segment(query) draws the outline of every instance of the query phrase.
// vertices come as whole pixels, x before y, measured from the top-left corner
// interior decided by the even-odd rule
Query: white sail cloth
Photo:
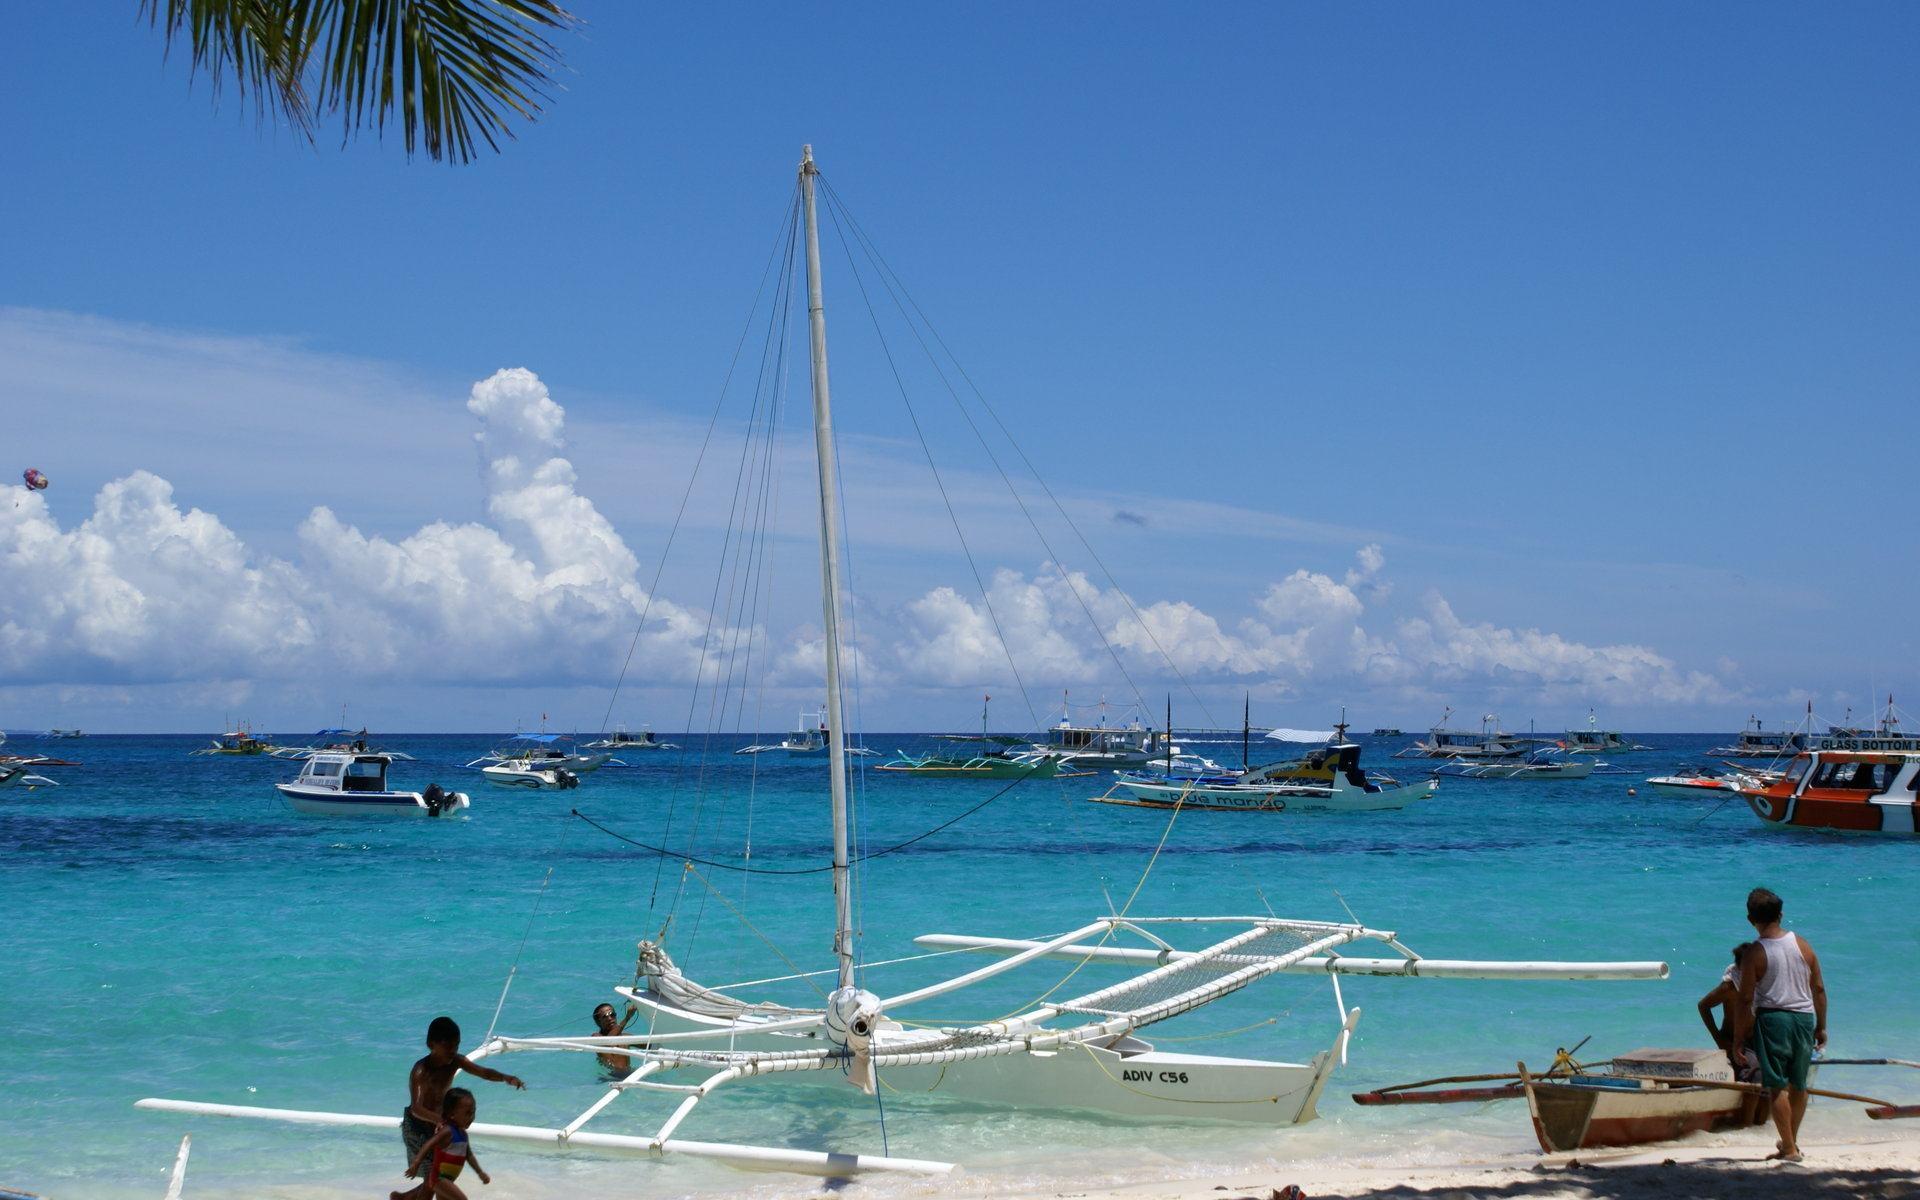
[[[876,1091],[871,1061],[873,1033],[881,1018],[881,1001],[872,993],[852,986],[835,989],[828,997],[824,1024],[831,1042],[851,1055],[847,1073],[848,1081],[870,1096]]]

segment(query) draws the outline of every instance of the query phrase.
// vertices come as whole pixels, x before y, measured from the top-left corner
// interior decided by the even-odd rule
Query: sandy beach
[[[1306,1166],[1214,1178],[1173,1180],[1100,1190],[1042,1193],[1050,1200],[1221,1200],[1244,1197],[1265,1200],[1289,1185],[1297,1185],[1309,1200],[1355,1197],[1451,1200],[1506,1198],[1533,1200],[1609,1200],[1613,1198],[1749,1197],[1760,1200],[1844,1197],[1899,1198],[1920,1196],[1920,1129],[1869,1140],[1807,1143],[1807,1161],[1797,1165],[1768,1162],[1769,1142],[1753,1135],[1722,1145],[1671,1145],[1632,1152],[1592,1153],[1570,1156],[1518,1155],[1436,1166]]]

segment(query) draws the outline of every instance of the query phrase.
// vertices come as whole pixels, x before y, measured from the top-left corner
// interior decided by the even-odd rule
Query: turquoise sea
[[[271,789],[296,766],[270,759],[188,757],[204,738],[124,736],[6,746],[78,758],[55,789],[0,791],[5,981],[0,986],[0,1184],[60,1197],[160,1197],[182,1133],[193,1133],[189,1197],[381,1195],[402,1182],[398,1136],[136,1112],[143,1095],[397,1115],[428,1019],[451,1013],[477,1046],[517,963],[498,1029],[517,1034],[589,1033],[589,1010],[632,976],[635,940],[660,933],[691,976],[715,984],[830,966],[828,878],[693,869],[599,833],[569,814],[574,806],[628,836],[716,861],[774,871],[822,866],[828,850],[824,760],[734,757],[736,740],[636,756],[568,793],[499,791],[461,769],[490,739],[452,735],[384,738],[421,761],[395,768],[402,787],[436,780],[474,793],[469,819],[403,822],[298,816]],[[1532,1144],[1521,1105],[1363,1110],[1347,1093],[1428,1076],[1541,1064],[1585,1036],[1598,1057],[1644,1045],[1705,1045],[1693,1007],[1744,938],[1743,894],[1761,883],[1785,896],[1789,921],[1819,947],[1831,987],[1834,1055],[1920,1058],[1920,1031],[1908,1010],[1920,944],[1920,847],[1909,841],[1765,831],[1742,805],[1627,795],[1628,787],[1723,740],[1711,736],[1641,735],[1659,750],[1614,758],[1634,774],[1552,784],[1444,780],[1438,798],[1401,813],[1350,815],[1185,813],[1168,829],[1167,814],[1084,803],[1096,779],[1026,782],[953,827],[860,872],[861,954],[870,961],[914,954],[920,932],[1047,936],[1128,903],[1136,914],[1266,913],[1367,922],[1436,957],[1667,959],[1666,982],[1545,984],[1352,979],[1343,992],[1365,1014],[1315,1124],[1296,1129],[1140,1125],[1072,1113],[1014,1113],[883,1093],[879,1105],[839,1081],[723,1089],[682,1128],[684,1137],[875,1151],[964,1162],[981,1190],[1151,1178],[1281,1161],[1524,1153]],[[698,1165],[529,1152],[475,1138],[499,1197],[811,1193],[817,1184]],[[1148,1032],[1169,1049],[1306,1058],[1333,1041],[1336,1008],[1326,979],[1281,978]],[[1002,785],[890,778],[863,771],[856,787],[866,848],[889,848],[966,811]],[[527,1078],[527,1092],[476,1082],[481,1121],[562,1125],[603,1090],[587,1056],[520,1054],[497,1063]],[[930,1004],[917,1020],[997,1017],[1049,990],[1069,967],[1054,962]],[[1831,1068],[1827,1085],[1920,1102],[1920,1072]],[[885,992],[984,963],[969,955],[874,970],[868,984]],[[660,1097],[620,1099],[591,1129],[648,1133],[668,1111]],[[1814,1136],[1871,1132],[1859,1110],[1816,1101]],[[1369,747],[1368,765],[1414,775],[1421,764],[1387,759],[1397,740]],[[864,1195],[920,1194],[930,1185],[885,1180],[854,1185]],[[869,735],[876,749],[930,747],[914,735]],[[809,985],[789,982],[766,991],[804,1002]]]

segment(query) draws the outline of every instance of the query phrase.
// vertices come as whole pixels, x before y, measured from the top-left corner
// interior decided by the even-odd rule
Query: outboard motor
[[[558,788],[562,790],[577,788],[579,784],[579,776],[573,772],[565,769],[557,769],[555,773]]]
[[[423,801],[430,817],[436,817],[440,816],[447,801],[447,793],[438,783],[431,783],[423,794]]]

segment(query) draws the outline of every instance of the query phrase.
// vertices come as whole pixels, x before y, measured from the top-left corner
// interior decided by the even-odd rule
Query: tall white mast
[[[823,620],[826,654],[827,722],[833,845],[833,883],[836,922],[834,942],[840,988],[853,985],[853,960],[845,740],[840,678],[839,596],[840,592],[836,489],[837,474],[831,418],[825,324],[815,197],[816,166],[808,144],[798,171],[804,211],[809,320],[811,339],[811,382],[819,482]]]

